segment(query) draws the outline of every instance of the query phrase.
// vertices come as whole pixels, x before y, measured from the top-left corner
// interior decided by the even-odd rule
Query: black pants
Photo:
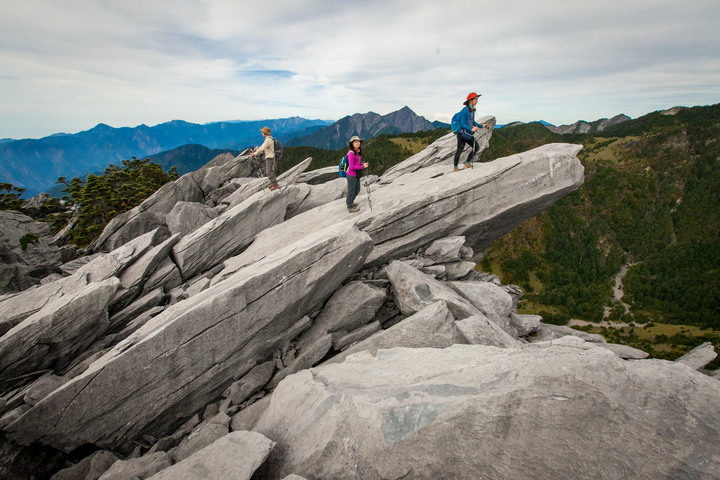
[[[471,150],[465,162],[466,163],[471,163],[473,155],[480,150],[479,145],[473,136],[469,140],[464,139],[459,132],[457,135],[457,148],[454,159],[454,168],[458,168],[458,163],[462,152],[466,144],[471,146]]]
[[[357,177],[351,175],[347,175],[347,191],[346,204],[349,209],[354,202],[354,201],[360,190],[360,179],[356,178]]]

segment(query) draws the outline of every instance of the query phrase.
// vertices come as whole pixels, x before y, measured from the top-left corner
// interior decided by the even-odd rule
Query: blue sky
[[[373,0],[348,2],[333,0],[258,1],[238,0],[29,0],[0,4],[0,138],[38,138],[60,132],[75,133],[105,122],[114,127],[153,125],[176,119],[197,123],[231,120],[252,120],[295,116],[333,120],[358,112],[390,113],[406,105],[430,120],[448,121],[471,90],[482,94],[478,112],[496,116],[498,122],[545,120],[557,125],[608,118],[623,113],[634,118],[659,109],[720,103],[720,0],[602,0],[506,0],[502,2]]]

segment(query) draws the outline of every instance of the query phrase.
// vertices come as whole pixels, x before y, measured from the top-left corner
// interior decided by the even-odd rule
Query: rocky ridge
[[[362,212],[350,216],[344,206],[344,179],[330,179],[317,185],[303,182],[310,158],[279,178],[282,189],[269,193],[266,179],[249,179],[248,154],[226,155],[162,188],[141,205],[113,220],[84,261],[60,269],[64,276],[0,300],[0,386],[0,428],[19,445],[45,445],[70,454],[92,445],[95,452],[66,466],[52,478],[124,478],[199,478],[197,471],[224,472],[225,478],[478,478],[545,478],[624,475],[639,478],[712,478],[720,465],[718,449],[720,383],[700,371],[716,354],[706,346],[678,362],[647,360],[644,352],[606,343],[601,337],[542,323],[538,316],[516,314],[521,291],[473,269],[483,250],[495,239],[582,185],[583,169],[576,156],[581,146],[557,143],[451,174],[455,140],[450,134],[379,177],[369,177],[372,211],[365,188],[358,198]]]

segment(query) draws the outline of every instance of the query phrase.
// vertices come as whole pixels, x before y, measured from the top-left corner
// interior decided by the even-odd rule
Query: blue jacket
[[[475,122],[472,114],[469,108],[466,106],[461,112],[459,122],[460,120],[460,126],[462,130],[466,130],[467,132],[472,133],[473,126],[476,126],[482,128],[482,126],[476,122]]]

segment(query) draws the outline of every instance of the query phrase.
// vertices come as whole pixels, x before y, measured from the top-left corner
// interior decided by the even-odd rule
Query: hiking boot
[[[453,170],[453,172],[458,172],[460,171],[456,166]]]
[[[358,207],[358,204],[357,203],[353,203],[352,202],[351,207]]]
[[[279,184],[276,184],[269,187],[270,192],[271,191],[275,190],[279,188]]]
[[[466,163],[463,165],[463,169],[472,169],[473,167],[472,163]]]
[[[359,211],[359,208],[356,206],[352,206],[348,208],[348,213],[355,213]]]

